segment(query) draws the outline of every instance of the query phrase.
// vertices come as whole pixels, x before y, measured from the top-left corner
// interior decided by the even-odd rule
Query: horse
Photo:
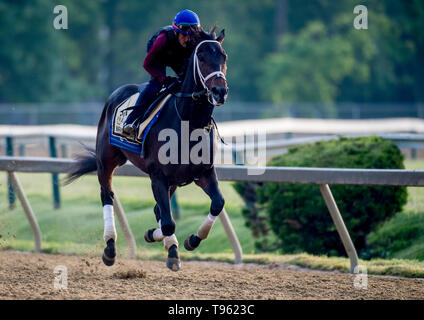
[[[106,101],[98,124],[95,150],[89,150],[77,158],[75,164],[68,172],[67,184],[88,173],[96,171],[100,187],[100,196],[103,208],[104,226],[104,240],[106,244],[102,257],[104,265],[113,266],[116,256],[115,242],[117,237],[114,221],[113,203],[114,195],[111,184],[114,170],[128,161],[149,175],[154,198],[156,202],[153,210],[159,227],[147,230],[143,238],[148,242],[163,242],[168,254],[166,265],[173,272],[181,269],[181,261],[178,254],[178,241],[175,235],[176,224],[170,209],[170,199],[177,188],[193,182],[205,191],[211,200],[210,211],[204,222],[198,229],[196,234],[189,235],[184,242],[184,247],[190,251],[196,249],[202,240],[206,239],[216,219],[224,207],[225,201],[219,187],[214,162],[214,155],[216,151],[216,126],[211,115],[215,107],[223,105],[227,99],[228,89],[226,77],[226,68],[227,55],[222,46],[225,35],[224,29],[216,36],[216,26],[208,32],[201,29],[193,35],[190,43],[193,47],[193,52],[189,60],[185,75],[180,85],[180,92],[174,92],[165,104],[155,124],[151,128],[144,142],[144,156],[109,144],[111,119],[117,106],[137,92],[140,88],[134,84],[126,84],[115,90]],[[176,134],[169,135],[177,138],[178,146],[187,145],[184,150],[178,147],[178,152],[172,151],[172,156],[179,161],[163,161],[163,149],[168,142],[163,139],[163,133],[170,130]],[[190,134],[197,132],[198,139],[202,135],[207,147],[200,150],[194,141],[183,141],[182,129],[186,128]],[[192,159],[191,154],[198,154],[197,159]]]

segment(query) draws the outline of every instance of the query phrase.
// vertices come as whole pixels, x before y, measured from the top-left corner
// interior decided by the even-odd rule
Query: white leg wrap
[[[163,241],[165,237],[162,232],[161,229],[161,220],[159,220],[158,223],[159,228],[154,230],[153,235],[153,239],[158,242]]]
[[[155,229],[153,233],[153,238],[154,240],[159,242],[163,240],[164,240],[165,237],[162,232],[160,228],[156,229]]]
[[[175,234],[170,235],[172,236],[168,236],[164,238],[164,246],[167,251],[169,250],[169,249],[172,245],[176,245],[178,249],[178,241],[175,235]]]
[[[197,236],[202,240],[207,238],[209,233],[212,228],[217,216],[214,216],[210,213],[209,213],[205,221],[199,228],[197,232]]]
[[[109,239],[113,239],[116,241],[117,237],[117,234],[114,221],[114,215],[113,206],[111,205],[106,205],[103,207],[104,225],[104,239],[106,243]]]

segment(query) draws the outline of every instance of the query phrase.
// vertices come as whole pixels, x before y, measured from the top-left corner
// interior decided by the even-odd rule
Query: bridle
[[[227,82],[226,78],[224,73],[220,71],[215,71],[204,77],[200,69],[199,60],[197,53],[198,50],[201,45],[208,42],[211,43],[217,43],[220,45],[219,41],[213,40],[204,40],[199,43],[196,47],[194,52],[193,73],[195,82],[197,86],[197,82],[196,75],[197,74],[199,78],[204,90],[206,90],[206,93],[208,100],[212,105],[217,106],[222,105],[216,102],[210,89],[206,86],[206,82],[213,77],[212,81],[216,79],[217,78],[222,78]],[[212,102],[210,99],[212,96]]]
[[[180,97],[190,97],[194,100],[196,100],[201,96],[205,94],[207,96],[208,102],[215,106],[223,105],[215,101],[211,90],[206,86],[206,82],[213,77],[212,81],[218,78],[223,78],[227,84],[227,81],[224,73],[220,71],[215,71],[204,77],[200,69],[198,56],[197,55],[198,48],[204,43],[209,42],[215,42],[221,45],[218,41],[214,40],[204,40],[199,43],[196,47],[194,51],[193,72],[194,80],[197,87],[197,82],[196,75],[198,76],[203,87],[202,91],[190,93],[185,93],[179,92],[174,94],[175,96]],[[206,126],[202,129],[211,130],[215,126],[218,135],[222,143],[226,144],[220,135],[215,121],[211,116],[211,122]],[[183,120],[178,110],[177,103],[174,99],[174,104],[177,115],[181,121]],[[210,100],[212,96],[212,101]]]
[[[197,100],[201,95],[206,95],[209,103],[215,106],[219,106],[223,104],[217,102],[213,96],[211,90],[207,87],[206,82],[213,77],[212,82],[218,78],[223,78],[227,82],[225,75],[222,71],[215,71],[204,77],[200,69],[199,60],[197,53],[198,50],[201,45],[208,42],[217,43],[221,45],[218,40],[202,40],[196,47],[194,51],[193,62],[193,75],[196,86],[197,86],[197,77],[198,77],[203,88],[201,91],[190,93],[183,93],[181,92],[173,94],[178,97],[190,97],[194,100]]]

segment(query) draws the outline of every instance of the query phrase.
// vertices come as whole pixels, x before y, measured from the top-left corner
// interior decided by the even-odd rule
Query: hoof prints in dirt
[[[146,272],[141,270],[128,270],[126,271],[119,271],[114,273],[113,276],[114,278],[123,279],[145,278],[146,278]]]
[[[162,300],[176,299],[191,300],[216,299],[227,300],[231,299],[252,300],[285,299],[351,300],[424,299],[424,284],[423,280],[368,276],[368,290],[359,290],[354,287],[355,275],[341,273],[304,271],[281,268],[276,265],[266,267],[253,264],[236,266],[231,264],[187,261],[181,272],[175,273],[166,268],[163,261],[138,261],[121,258],[113,268],[104,266],[99,257],[88,257],[26,253],[0,250],[0,299],[119,299]],[[65,265],[68,271],[68,290],[55,290],[53,282],[58,275],[53,272],[56,265]]]

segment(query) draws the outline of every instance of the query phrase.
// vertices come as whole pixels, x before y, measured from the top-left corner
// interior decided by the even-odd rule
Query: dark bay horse
[[[106,102],[98,125],[96,149],[78,158],[75,166],[68,173],[68,183],[90,172],[97,171],[104,216],[104,238],[106,245],[102,258],[105,264],[109,266],[114,264],[116,253],[115,247],[116,233],[114,222],[113,201],[114,196],[111,186],[112,175],[117,167],[123,165],[128,160],[150,176],[153,194],[156,202],[154,211],[159,227],[147,230],[144,236],[146,242],[163,241],[168,254],[167,267],[174,271],[179,270],[181,263],[178,254],[178,242],[174,234],[176,226],[170,208],[170,198],[178,186],[182,186],[194,182],[204,190],[211,200],[210,212],[204,223],[200,226],[196,234],[192,234],[185,240],[184,245],[187,250],[193,250],[199,246],[201,240],[206,239],[216,218],[224,208],[224,199],[219,189],[213,160],[216,147],[215,130],[211,122],[214,107],[225,103],[228,91],[226,79],[226,64],[227,56],[221,45],[225,36],[223,29],[217,37],[215,26],[209,33],[201,30],[192,36],[191,43],[194,49],[180,90],[168,99],[157,121],[144,140],[145,157],[110,144],[109,140],[111,119],[117,106],[132,95],[138,92],[138,85],[124,85],[113,92]],[[207,146],[199,149],[198,139],[203,139],[202,146]],[[194,141],[193,134],[198,140]],[[169,140],[163,139],[165,135]],[[186,129],[187,135],[183,134]]]

